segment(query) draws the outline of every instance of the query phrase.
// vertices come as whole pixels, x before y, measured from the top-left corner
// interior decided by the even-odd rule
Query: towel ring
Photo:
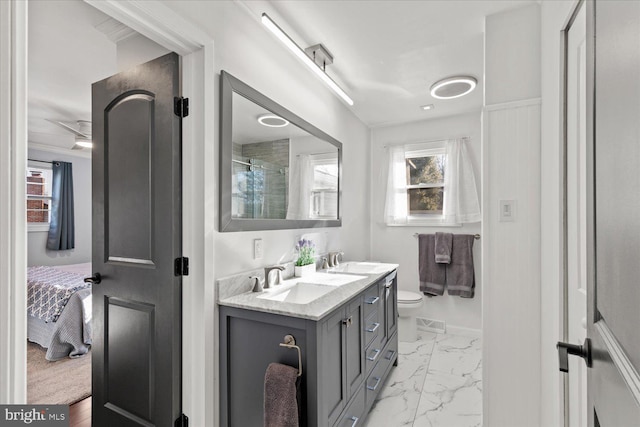
[[[286,335],[283,340],[284,342],[279,344],[279,346],[284,347],[291,349],[296,349],[298,353],[298,377],[302,377],[302,366],[301,351],[300,347],[296,345],[295,338],[291,335]]]

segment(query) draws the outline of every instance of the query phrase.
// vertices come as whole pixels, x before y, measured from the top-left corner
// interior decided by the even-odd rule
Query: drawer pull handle
[[[366,331],[372,333],[376,331],[380,325],[380,323],[373,323],[371,327],[367,328]]]
[[[352,423],[351,427],[355,427],[357,424],[359,420],[359,418],[354,416],[353,416],[348,419],[354,422]]]
[[[367,356],[367,359],[370,361],[375,361],[378,356],[380,352],[380,350],[379,349],[375,349],[373,350],[374,354],[373,356]]]
[[[370,297],[369,299],[365,300],[366,304],[368,304],[372,305],[378,302],[380,298],[381,297],[378,296],[374,297]]]
[[[370,390],[375,391],[379,385],[381,380],[381,377],[375,377],[373,378],[377,381],[376,382],[374,386],[371,386],[367,385],[367,389]]]
[[[387,360],[392,360],[396,353],[397,352],[393,350],[389,350],[387,354],[387,357],[384,358]]]

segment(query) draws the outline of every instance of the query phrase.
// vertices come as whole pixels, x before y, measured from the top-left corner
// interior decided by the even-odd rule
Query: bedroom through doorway
[[[83,280],[92,275],[91,150],[91,84],[122,71],[168,53],[168,50],[80,0],[49,1],[31,0],[28,4],[29,33],[28,38],[28,164],[26,180],[28,233],[27,240],[28,259],[27,284],[27,403],[32,404],[73,404],[82,400],[90,421],[91,369],[91,284]]]

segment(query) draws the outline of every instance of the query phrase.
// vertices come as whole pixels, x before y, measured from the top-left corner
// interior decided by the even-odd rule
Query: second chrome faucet
[[[264,270],[265,277],[264,288],[267,289],[272,287],[281,283],[281,271],[285,271],[285,267],[281,265],[274,265],[276,266],[265,267]],[[276,277],[274,281],[271,273],[275,270],[276,272]]]

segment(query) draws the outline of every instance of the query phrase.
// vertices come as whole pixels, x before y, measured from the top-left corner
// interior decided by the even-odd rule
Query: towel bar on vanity
[[[479,240],[481,236],[479,235],[481,234],[475,234],[474,237],[475,240]],[[413,236],[414,238],[418,238],[419,234],[420,233],[414,233]]]
[[[302,377],[302,366],[301,351],[300,347],[296,345],[295,338],[291,335],[286,335],[283,340],[285,342],[278,344],[282,347],[285,347],[291,349],[296,349],[298,353],[298,377]]]

